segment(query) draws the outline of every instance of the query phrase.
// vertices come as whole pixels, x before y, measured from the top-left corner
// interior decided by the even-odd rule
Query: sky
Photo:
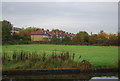
[[[0,0],[3,2],[119,2],[119,0]]]
[[[13,25],[14,26],[22,28],[31,27],[38,27],[46,29],[50,29],[50,30],[54,29],[58,29],[73,33],[77,33],[80,31],[87,31],[88,33],[92,32],[95,33],[99,33],[101,29],[108,33],[117,33],[118,31],[118,3],[116,2],[2,2],[2,20],[6,20],[10,21]]]

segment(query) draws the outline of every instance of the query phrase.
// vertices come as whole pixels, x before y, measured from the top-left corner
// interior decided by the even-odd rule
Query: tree
[[[18,34],[26,37],[30,37],[31,36],[31,32],[24,30],[20,30]]]
[[[29,27],[22,30],[24,30],[30,32],[30,33],[37,30],[43,30],[40,28],[33,27]]]
[[[116,45],[120,46],[120,33],[118,33],[118,37],[117,35],[118,39],[118,42],[117,40],[118,44]]]
[[[26,28],[25,29],[23,28],[20,30],[18,34],[13,35],[13,38],[16,40],[30,40],[31,34],[31,32],[38,30],[36,29],[42,30],[40,28],[30,27]]]
[[[51,30],[55,32],[58,31],[59,32],[61,30],[57,29],[53,29]]]
[[[90,36],[90,44],[94,45],[92,44],[98,44],[98,39],[97,34],[94,34]]]
[[[98,41],[98,43],[101,45],[108,45],[109,35],[107,33],[103,32],[101,34],[101,32],[97,35],[98,39],[97,37]]]
[[[88,44],[89,42],[89,34],[88,33],[84,31],[80,31],[80,32],[76,34],[74,38],[75,42],[79,42],[81,44]]]
[[[71,42],[71,38],[68,36],[66,34],[62,40],[62,44],[63,43],[67,44]]]
[[[11,35],[11,31],[13,26],[12,25],[9,21],[3,20],[2,23],[2,41],[3,43],[9,41],[10,40],[12,36]]]
[[[58,39],[55,34],[54,36],[52,36],[51,42],[56,43],[58,42]]]
[[[109,43],[108,41],[109,45],[118,45],[118,36],[115,34],[109,34]]]

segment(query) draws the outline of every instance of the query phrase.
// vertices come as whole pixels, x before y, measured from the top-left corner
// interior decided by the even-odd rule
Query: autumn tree
[[[109,43],[108,41],[109,45],[118,45],[118,36],[115,34],[109,34]]]
[[[94,45],[98,44],[98,39],[97,34],[93,34],[88,38],[90,38],[90,42],[88,42],[92,45]]]
[[[19,30],[19,33],[14,34],[13,37],[15,40],[30,40],[31,38],[30,39],[31,35],[31,32],[38,30],[36,29],[42,30],[39,28],[33,27],[30,27],[26,28],[21,28],[23,29]]]

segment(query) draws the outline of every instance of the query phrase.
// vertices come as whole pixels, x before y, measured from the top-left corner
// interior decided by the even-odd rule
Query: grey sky
[[[119,2],[119,0],[0,0],[3,2]]]
[[[118,3],[116,2],[77,2],[38,2],[3,2],[2,7],[3,10],[2,14],[3,20],[9,20],[14,26],[21,27],[26,27],[33,26],[48,29],[59,29],[64,30],[70,32],[76,33],[80,31],[86,31],[90,33],[90,32],[97,33],[101,30],[104,30],[105,32],[112,33],[117,33],[118,29]]]

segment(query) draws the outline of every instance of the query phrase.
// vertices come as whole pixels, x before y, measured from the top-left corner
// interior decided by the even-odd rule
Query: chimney
[[[58,31],[56,29],[56,34],[58,34]]]
[[[44,33],[44,29],[42,29],[42,33]]]
[[[63,31],[60,31],[60,34],[63,34]]]
[[[54,30],[53,32],[52,30],[52,34],[55,34]]]

